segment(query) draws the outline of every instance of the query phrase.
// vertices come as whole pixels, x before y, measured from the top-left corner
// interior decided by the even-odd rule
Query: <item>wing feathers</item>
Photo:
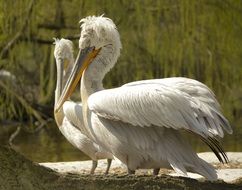
[[[89,109],[98,115],[105,118],[113,120],[117,120],[137,126],[144,127],[156,126],[177,129],[184,129],[189,130],[204,137],[210,137],[217,136],[224,137],[223,128],[229,133],[233,132],[228,122],[220,112],[220,107],[213,94],[205,85],[195,80],[183,78],[169,78],[167,79],[161,79],[146,81],[141,81],[127,84],[119,88],[100,91],[93,94],[89,97],[88,102]]]

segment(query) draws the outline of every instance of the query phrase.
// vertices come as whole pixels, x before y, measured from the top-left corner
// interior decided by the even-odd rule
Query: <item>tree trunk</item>
[[[66,173],[68,174],[61,174],[32,162],[9,147],[0,146],[0,189],[3,190],[60,190],[87,190],[91,190],[99,189],[97,190],[130,189],[144,190],[148,189],[211,189],[209,190],[226,189],[237,190],[242,189],[242,183],[241,181],[236,184],[227,184],[221,181],[215,182],[199,181],[182,177],[173,177],[164,175],[156,177],[152,176],[119,175],[81,175]]]

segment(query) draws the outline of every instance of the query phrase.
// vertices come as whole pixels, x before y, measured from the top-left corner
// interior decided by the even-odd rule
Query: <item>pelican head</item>
[[[81,35],[79,41],[79,47],[81,51],[92,47],[96,50],[98,50],[98,54],[89,66],[91,71],[89,74],[94,78],[102,79],[107,72],[113,67],[117,60],[120,54],[121,44],[119,34],[116,26],[111,19],[101,16],[98,17],[94,16],[90,16],[85,18],[80,21],[81,25]]]
[[[71,41],[63,38],[59,40],[59,39],[54,38],[55,42],[53,43],[55,44],[54,55],[56,60],[57,74],[57,82],[55,94],[55,107],[63,89],[64,79],[67,75],[67,71],[72,67],[74,63],[73,54],[73,45]]]
[[[61,38],[63,39],[60,39],[54,38],[55,42],[54,41],[55,46],[54,55],[56,59],[60,58],[61,59],[73,60],[73,43],[69,40]]]
[[[54,43],[55,45],[54,54],[56,61],[57,74],[57,78],[55,94],[55,104],[54,106],[56,109],[57,103],[61,95],[63,89],[63,85],[65,84],[66,79],[68,76],[68,74],[67,74],[72,67],[74,63],[73,54],[73,45],[71,41],[63,38],[59,40],[59,39],[54,38],[55,42]],[[64,117],[63,112],[63,111],[58,113],[56,112],[54,113],[56,122],[57,122],[58,126],[62,126],[61,125]]]
[[[102,80],[107,72],[113,67],[117,60],[120,54],[120,50],[122,46],[117,28],[111,19],[101,16],[90,16],[80,20],[81,26],[81,33],[79,42],[79,46],[80,50],[73,68],[69,78],[66,84],[62,94],[58,102],[57,106],[55,110],[57,112],[63,104],[66,99],[71,95],[79,81],[84,71],[88,73],[89,77],[95,80]]]
[[[60,39],[54,38],[55,42],[53,43],[55,44],[54,55],[56,60],[57,68],[60,66],[63,66],[64,70],[64,73],[67,69],[67,67],[69,67],[74,64],[73,51],[73,44],[70,40],[64,39],[63,38],[59,40]]]

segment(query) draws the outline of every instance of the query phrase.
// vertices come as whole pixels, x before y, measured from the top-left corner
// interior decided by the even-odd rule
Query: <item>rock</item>
[[[219,181],[220,180],[222,180],[228,183],[235,183],[240,179],[242,178],[242,169],[218,169],[217,172]],[[187,177],[199,180],[204,178],[202,176],[198,174],[190,173],[188,171],[188,175]],[[172,173],[169,175],[174,176],[182,176],[176,173]]]
[[[224,165],[214,165],[220,168],[216,171],[218,171],[218,178],[228,183],[235,183],[238,179],[242,178],[242,153],[238,152],[228,152],[228,157],[230,161],[231,162],[227,165],[223,166]],[[58,172],[63,173],[89,174],[92,163],[92,161],[76,161],[74,162],[68,162],[46,163],[41,163],[39,164],[49,168],[50,168]],[[126,174],[126,167],[122,165],[119,161],[115,160],[113,160],[110,171],[110,174]],[[219,164],[219,162],[215,155],[211,152],[206,152],[202,153],[198,153],[199,157],[212,164]],[[98,162],[98,166],[95,173],[98,174],[103,174],[107,166],[107,161],[105,160],[99,160]],[[160,174],[167,174],[173,176],[182,176],[171,170],[165,169],[161,169]],[[152,170],[137,170],[136,174],[139,175],[152,175]],[[201,175],[188,172],[188,177],[195,179],[204,179]],[[236,169],[232,167],[236,165]],[[221,167],[226,167],[224,168]]]
[[[74,162],[71,165],[70,162],[53,164],[51,163],[45,165],[51,167],[55,165],[55,170],[60,170],[63,172],[57,172],[51,169],[44,167],[45,163],[40,165],[27,159],[9,147],[0,146],[0,190],[74,190],[72,189],[79,190],[128,190],[126,189],[135,190],[158,190],[162,189],[171,190],[178,189],[215,190],[219,189],[222,190],[242,190],[242,179],[238,180],[233,184],[229,184],[222,181],[211,182],[204,180],[200,181],[188,178],[180,177],[174,177],[166,175],[155,176],[149,175],[127,175],[120,174],[115,169],[121,168],[122,171],[125,171],[123,167],[120,167],[120,163],[114,163],[114,169],[111,171],[118,174],[102,175],[91,175],[81,174],[67,173],[67,168],[71,171],[81,171],[80,166],[85,168],[89,171],[91,162]],[[99,168],[100,172],[103,172],[103,167],[105,167],[105,161],[100,161]],[[104,166],[103,166],[101,162],[104,162]]]
[[[238,163],[242,164],[242,152],[226,152],[227,155],[229,160],[229,163],[235,164]],[[198,156],[209,163],[214,163],[212,164],[219,163],[219,161],[215,155],[211,152],[202,152],[204,153],[199,153]]]

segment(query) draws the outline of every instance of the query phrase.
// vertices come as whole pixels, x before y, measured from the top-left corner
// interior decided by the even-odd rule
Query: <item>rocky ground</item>
[[[229,164],[220,164],[218,160],[214,154],[210,152],[203,153],[199,153],[199,156],[203,159],[212,164],[217,168],[218,174],[218,178],[228,183],[235,183],[242,180],[242,153],[238,152],[229,152],[227,153],[229,160]],[[90,161],[77,161],[73,162],[68,162],[46,163],[40,163],[40,165],[50,168],[58,172],[63,173],[87,174],[89,174],[92,162]],[[118,174],[121,175],[126,175],[126,169],[118,160],[113,160],[112,165],[110,171],[110,175]],[[107,163],[106,160],[99,160],[97,168],[95,174],[103,174],[106,168]],[[161,169],[159,175],[165,174],[173,176],[180,176],[172,170],[165,169]],[[152,175],[152,170],[137,170],[135,174],[139,176],[148,175]],[[203,177],[197,174],[189,173],[187,177],[196,179],[203,180]]]
[[[114,161],[112,168],[109,175],[103,175],[106,165],[106,161],[100,161],[100,162],[95,175],[90,175],[89,172],[91,165],[91,161],[77,162],[53,163],[45,163],[39,164],[27,159],[22,155],[17,152],[10,147],[0,145],[0,190],[80,190],[160,190],[219,190],[242,190],[242,184],[240,164],[241,154],[229,153],[229,159],[231,156],[231,160],[230,164],[220,169],[221,165],[217,165],[219,168],[218,172],[220,180],[211,182],[203,179],[198,180],[186,177],[172,176],[170,175],[175,175],[172,170],[161,170],[159,176],[155,176],[151,175],[151,170],[138,170],[136,175],[127,175],[124,167],[119,162]],[[216,163],[210,153],[199,155],[205,157],[207,161]],[[198,178],[199,176],[189,174],[189,177]]]

